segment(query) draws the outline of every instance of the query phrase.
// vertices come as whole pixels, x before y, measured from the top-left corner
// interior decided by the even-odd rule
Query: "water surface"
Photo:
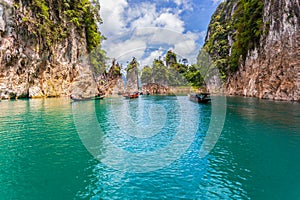
[[[227,98],[227,110],[225,124],[221,135],[214,149],[205,158],[199,159],[199,151],[209,125],[211,114],[211,105],[202,105],[188,101],[187,97],[161,97],[145,96],[135,100],[111,99],[106,99],[102,101],[90,101],[74,104],[68,99],[37,99],[0,102],[0,199],[221,199],[300,199],[300,193],[300,103],[276,102],[247,98],[231,97]],[[92,156],[85,147],[78,134],[78,128],[74,122],[74,106],[80,106],[85,108],[81,121],[87,124],[90,117],[95,116],[103,135],[108,138],[118,147],[132,153],[154,152],[168,146],[176,136],[185,115],[190,123],[197,123],[191,144],[179,158],[170,164],[158,170],[144,173],[135,173],[124,170],[120,171],[107,166]],[[124,116],[130,117],[136,128],[148,127],[142,131],[146,134],[155,133],[144,138],[134,136],[135,132],[130,132],[132,125],[128,121],[124,120]],[[186,116],[178,101],[184,102],[190,115]],[[100,153],[105,154],[106,148],[105,143],[99,142]],[[156,127],[151,130],[151,121],[155,121]],[[159,113],[160,118],[155,118],[155,113]],[[158,165],[163,160],[157,160]],[[90,131],[95,130],[90,126]]]

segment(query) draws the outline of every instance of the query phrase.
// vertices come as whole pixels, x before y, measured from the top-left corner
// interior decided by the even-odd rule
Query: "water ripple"
[[[228,98],[228,104],[226,122],[222,133],[213,151],[203,159],[199,159],[199,150],[208,129],[211,111],[210,106],[199,105],[188,101],[186,97],[178,97],[186,100],[185,104],[198,114],[189,116],[189,121],[200,122],[193,142],[187,150],[180,158],[164,168],[153,172],[136,174],[112,169],[99,162],[90,155],[81,142],[78,135],[73,121],[72,104],[69,99],[56,99],[5,101],[0,102],[0,199],[39,199],[43,197],[50,199],[201,199],[297,199],[300,195],[299,191],[300,167],[299,155],[300,151],[300,125],[299,121],[300,105],[295,103],[265,101],[248,98]],[[90,105],[96,108],[96,114],[101,127],[110,138],[123,149],[134,152],[143,152],[154,151],[168,145],[173,138],[180,120],[180,114],[176,113],[178,109],[174,103],[176,97],[143,97],[135,101],[119,99],[112,101],[108,99],[98,102],[81,102],[88,109]],[[164,124],[160,132],[151,136],[151,140],[144,138],[137,139],[127,134],[113,121],[114,113],[110,106],[127,102],[129,106],[130,114],[138,125],[143,126],[149,125],[150,115],[147,105],[154,103],[166,108],[166,114],[170,116]],[[146,104],[141,108],[141,102]],[[85,113],[89,116],[95,113]],[[120,108],[118,112],[124,111]],[[162,161],[157,160],[157,164]]]

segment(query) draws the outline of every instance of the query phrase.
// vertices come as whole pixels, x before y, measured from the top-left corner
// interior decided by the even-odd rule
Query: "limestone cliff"
[[[252,0],[248,1],[240,0],[228,0],[221,4],[214,15],[207,35],[205,47],[212,56],[213,59],[225,75],[225,85],[228,94],[250,96],[269,99],[282,100],[300,101],[300,31],[299,27],[300,23],[300,8],[298,0],[279,0],[273,1]],[[261,3],[262,7],[262,12],[261,14],[251,7],[251,3]],[[241,20],[239,17],[243,17],[247,20],[237,26],[236,24]],[[249,17],[245,17],[246,9],[250,10]],[[253,15],[258,15],[253,21]],[[248,28],[247,23],[251,25]]]
[[[92,96],[98,92],[97,85],[95,81],[94,75],[90,67],[88,56],[89,51],[92,46],[97,46],[97,42],[87,40],[91,30],[91,24],[86,24],[74,15],[77,8],[72,8],[75,4],[70,5],[65,1],[56,1],[0,0],[0,98],[31,97],[50,97],[67,96],[73,93],[81,94],[83,96]],[[77,11],[86,19],[86,13]]]
[[[125,86],[124,81],[122,77],[121,70],[121,66],[117,63],[115,59],[113,59],[112,64],[108,72],[102,73],[102,75],[98,77],[98,81],[97,82],[99,83],[98,88],[101,95],[105,95],[114,96],[120,95],[123,93],[124,93]]]

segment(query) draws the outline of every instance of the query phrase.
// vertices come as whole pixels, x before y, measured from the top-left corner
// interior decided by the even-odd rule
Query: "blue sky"
[[[121,64],[126,65],[126,61],[130,61],[133,56],[136,57],[142,66],[151,64],[152,60],[165,55],[166,51],[170,49],[177,53],[178,58],[188,58],[190,63],[194,63],[197,55],[203,43],[206,33],[208,24],[213,13],[221,0],[139,0],[100,0],[101,8],[100,13],[104,23],[100,27],[101,31],[107,39],[103,43],[103,47],[110,58],[116,58]]]

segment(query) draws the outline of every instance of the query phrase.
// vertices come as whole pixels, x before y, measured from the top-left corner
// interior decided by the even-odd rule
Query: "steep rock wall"
[[[263,15],[264,29],[268,33],[261,38],[259,47],[254,50],[249,52],[244,65],[240,66],[238,71],[230,76],[229,76],[227,84],[227,94],[250,96],[270,99],[300,101],[300,28],[299,30],[300,18],[299,14],[300,12],[299,1],[286,0],[268,1],[266,0],[264,4],[264,17]]]
[[[31,9],[21,2],[17,5],[11,0],[1,0],[0,5],[0,98],[31,97],[50,97],[67,96],[72,93],[76,93],[85,96],[92,96],[98,92],[97,85],[94,79],[93,74],[89,66],[87,47],[84,31],[80,32],[77,28],[66,21],[64,17],[57,13],[50,7],[49,13],[50,19],[54,20],[55,16],[61,19],[65,22],[64,26],[68,26],[68,31],[66,37],[54,42],[47,46],[44,39],[37,36],[35,27],[33,26],[34,16]]]
[[[300,21],[300,9],[298,0],[278,0],[274,1],[264,0],[227,0],[221,3],[212,17],[208,30],[205,44],[203,49],[208,52],[215,65],[219,68],[220,74],[225,83],[226,93],[229,95],[239,95],[278,100],[300,101],[300,31],[299,27]]]

